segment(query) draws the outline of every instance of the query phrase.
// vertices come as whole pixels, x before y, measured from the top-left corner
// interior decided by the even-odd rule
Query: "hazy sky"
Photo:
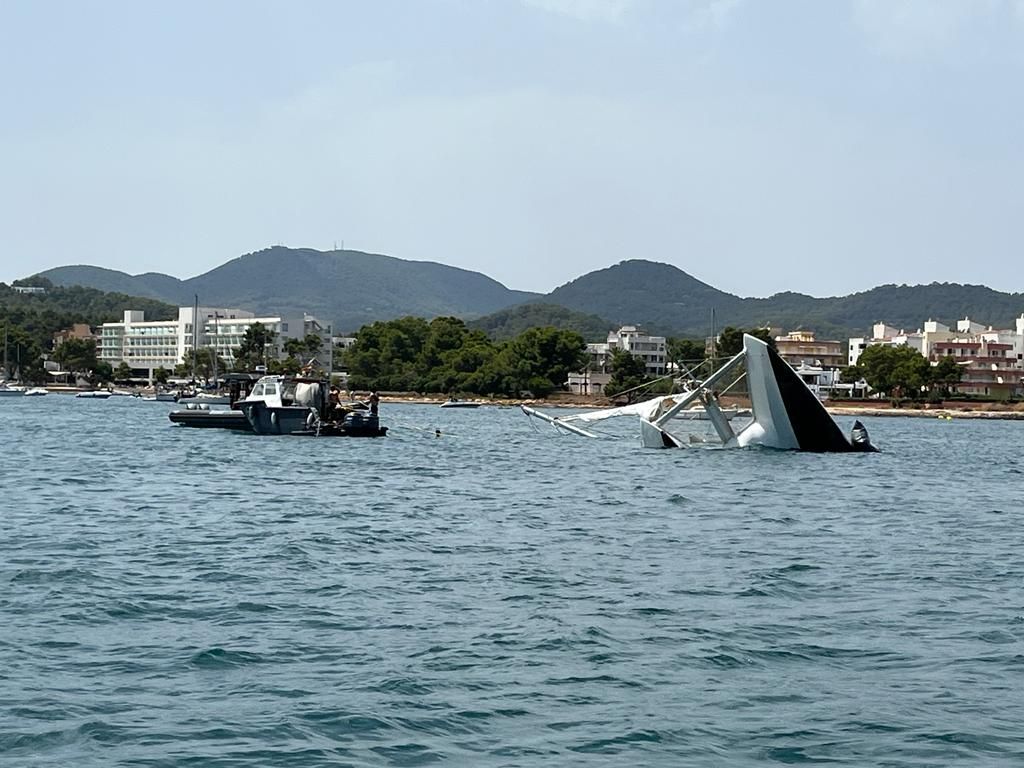
[[[885,282],[977,281],[1005,290],[1024,291],[1024,0],[396,0],[304,2],[3,0],[0,9],[0,281],[70,262],[191,277],[245,252],[275,244],[326,249],[338,245],[480,270],[514,288],[545,291],[590,270],[637,257],[669,262],[718,287],[747,296],[794,290],[820,295],[845,293]]]

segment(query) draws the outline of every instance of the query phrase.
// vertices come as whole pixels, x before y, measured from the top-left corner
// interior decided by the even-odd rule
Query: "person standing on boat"
[[[377,391],[372,391],[369,398],[370,411],[373,416],[378,415],[379,405],[379,397]]]

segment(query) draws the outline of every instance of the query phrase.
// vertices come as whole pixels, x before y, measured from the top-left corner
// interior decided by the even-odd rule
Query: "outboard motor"
[[[859,420],[856,420],[852,429],[850,441],[854,451],[859,452],[878,452],[877,448],[871,444],[867,430]]]

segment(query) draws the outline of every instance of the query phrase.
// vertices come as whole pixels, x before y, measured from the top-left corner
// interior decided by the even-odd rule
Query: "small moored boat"
[[[458,408],[471,409],[480,407],[484,403],[460,400],[453,397],[442,403],[441,403],[440,407],[445,408]]]

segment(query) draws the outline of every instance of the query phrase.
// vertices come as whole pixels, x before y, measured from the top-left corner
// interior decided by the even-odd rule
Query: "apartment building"
[[[823,368],[827,370],[841,368],[846,365],[847,357],[842,341],[816,339],[814,332],[806,330],[796,330],[784,335],[776,335],[774,339],[779,355],[794,368],[802,366]]]
[[[611,377],[611,352],[616,349],[626,351],[642,360],[647,374],[653,376],[662,376],[668,371],[667,344],[666,337],[648,335],[636,326],[626,325],[615,331],[609,331],[606,342],[600,343],[590,343],[586,345],[589,362],[587,369],[581,372],[570,374],[567,385],[574,394],[602,394]]]
[[[905,345],[914,348],[935,365],[941,357],[951,356],[963,367],[963,375],[957,388],[961,393],[987,396],[1006,397],[1024,394],[1024,314],[1015,319],[1013,329],[995,329],[965,318],[957,322],[955,329],[930,319],[918,330],[910,333],[879,323],[874,326],[872,338],[850,338],[848,358],[850,365],[855,365],[866,348],[880,344],[894,346]]]

